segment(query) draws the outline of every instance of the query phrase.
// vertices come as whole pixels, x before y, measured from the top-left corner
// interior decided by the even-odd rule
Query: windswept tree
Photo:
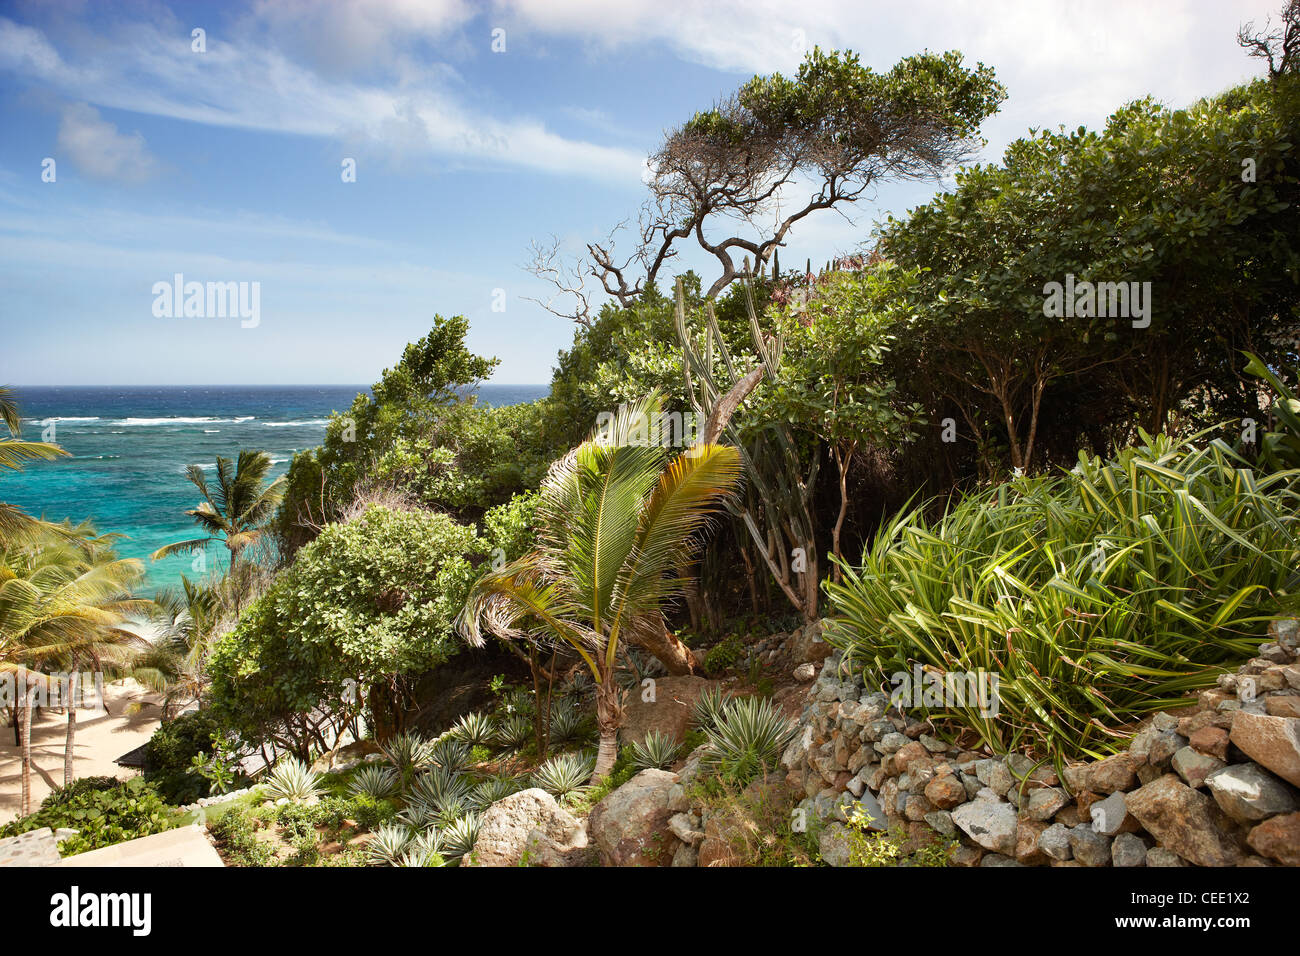
[[[1270,17],[1262,29],[1256,29],[1253,22],[1243,25],[1238,31],[1238,43],[1247,50],[1250,56],[1261,58],[1266,62],[1270,79],[1275,80],[1285,74],[1300,71],[1300,0],[1288,0],[1281,12],[1281,23],[1274,28]]]
[[[479,579],[471,590],[458,626],[469,644],[482,645],[484,629],[505,639],[529,637],[571,646],[591,671],[597,690],[597,722],[601,739],[592,780],[608,775],[615,761],[622,708],[616,677],[619,650],[624,637],[661,655],[665,642],[678,643],[666,630],[663,615],[665,604],[680,593],[685,580],[672,573],[698,549],[702,532],[711,513],[740,489],[741,459],[735,447],[698,444],[670,461],[670,450],[635,438],[661,414],[661,400],[656,395],[620,408],[613,422],[553,465],[541,489],[537,517],[537,549]]]
[[[936,179],[973,154],[981,122],[997,110],[1006,92],[982,63],[969,70],[958,52],[909,56],[884,73],[875,73],[852,52],[812,50],[793,77],[757,75],[736,92],[669,133],[650,160],[650,195],[640,214],[632,250],[618,253],[612,235],[604,242],[587,244],[587,258],[573,266],[564,262],[557,243],[535,247],[531,270],[572,297],[572,306],[546,308],[590,326],[592,291],[603,292],[627,308],[654,284],[664,266],[677,256],[682,242],[693,243],[716,260],[721,271],[705,295],[712,299],[741,274],[743,259],[752,259],[755,271],[762,272],[798,222],[820,210],[841,209],[856,202],[881,182]]]

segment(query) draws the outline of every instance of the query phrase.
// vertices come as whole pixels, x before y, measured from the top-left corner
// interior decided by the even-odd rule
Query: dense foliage
[[[139,777],[126,781],[100,777],[82,780],[63,790],[56,790],[45,799],[38,811],[0,828],[0,838],[16,835],[40,828],[73,829],[80,831],[60,841],[60,852],[65,856],[81,853],[171,829],[178,823],[175,808],[168,805],[149,784]]]
[[[918,664],[937,679],[958,681],[950,697],[905,701],[925,713],[948,713],[998,753],[1028,747],[1057,758],[1104,754],[1122,741],[1111,730],[1170,704],[1184,692],[1213,684],[1216,676],[1254,654],[1281,599],[1300,588],[1300,497],[1292,486],[1296,472],[1258,473],[1221,440],[1199,448],[1158,436],[1107,461],[1081,453],[1077,468],[1059,477],[1024,478],[963,499],[932,523],[920,508],[902,513],[882,528],[858,567],[846,568],[843,583],[826,585],[838,616],[825,637],[873,682],[895,690],[913,685],[891,682]],[[967,692],[962,682],[974,674],[998,675],[995,707]]]

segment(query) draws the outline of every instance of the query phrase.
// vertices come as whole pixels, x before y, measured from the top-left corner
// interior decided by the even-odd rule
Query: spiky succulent
[[[510,750],[516,750],[523,746],[533,733],[533,725],[528,716],[517,714],[508,717],[497,725],[495,737],[496,742],[503,747]]]
[[[446,861],[442,854],[441,837],[437,830],[431,828],[418,833],[405,847],[396,865],[406,867],[437,867],[444,866]]]
[[[474,813],[466,813],[444,828],[441,833],[442,854],[449,859],[458,859],[471,852],[477,840],[481,821],[479,815]]]
[[[368,860],[373,865],[396,866],[412,841],[411,831],[405,826],[398,824],[383,824],[373,835],[367,847]]]
[[[432,744],[431,753],[432,763],[441,768],[452,771],[460,771],[466,769],[471,763],[470,745],[466,742],[445,734]]]
[[[453,737],[466,743],[471,747],[490,743],[494,736],[494,722],[490,716],[481,712],[472,712],[461,717],[451,728],[450,733]]]
[[[266,795],[273,800],[285,798],[295,801],[304,801],[316,796],[321,792],[320,775],[295,758],[284,758],[279,761],[271,771],[266,782]]]
[[[783,752],[793,738],[795,731],[790,722],[765,699],[756,697],[735,698],[727,704],[715,728],[706,729],[707,745],[701,765],[713,772],[739,783],[746,783],[762,770],[775,767]]]
[[[454,801],[465,803],[468,800],[472,785],[471,780],[459,772],[439,766],[435,766],[416,778],[410,790],[410,802],[425,802],[440,810],[445,804]]]
[[[469,798],[469,806],[475,810],[482,810],[518,791],[521,785],[515,778],[496,776],[483,781],[474,787]]]
[[[567,699],[562,699],[553,705],[550,715],[550,741],[562,745],[578,739],[582,734],[586,720],[586,715],[575,703]]]
[[[594,768],[594,756],[583,753],[569,753],[555,756],[548,760],[534,771],[532,778],[534,785],[557,797],[564,797],[581,792],[585,788]]]
[[[503,696],[501,700],[501,708],[507,715],[515,715],[530,716],[535,712],[536,700],[532,689],[522,685],[518,685],[509,689]]]
[[[722,689],[720,685],[715,684],[702,691],[692,708],[691,721],[694,725],[707,732],[711,729],[716,728],[724,713],[730,698]]]
[[[431,764],[432,754],[432,745],[418,734],[404,732],[395,735],[380,747],[382,753],[403,780],[408,779]]]
[[[422,831],[439,825],[441,818],[437,805],[423,799],[411,799],[396,816],[398,820],[414,831]]]
[[[655,730],[649,732],[642,741],[632,744],[632,762],[637,769],[645,769],[649,768],[664,769],[673,763],[681,747],[671,735]]]
[[[360,768],[349,783],[349,791],[354,794],[378,800],[395,795],[401,786],[397,773],[391,768],[368,763]]]

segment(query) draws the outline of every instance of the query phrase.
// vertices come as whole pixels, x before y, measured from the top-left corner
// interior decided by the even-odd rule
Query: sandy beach
[[[113,760],[145,743],[159,725],[161,712],[159,697],[131,679],[104,686],[104,709],[78,711],[74,761],[74,778],[106,774],[126,779],[138,772],[118,765]],[[54,709],[36,713],[32,729],[32,810],[37,809],[42,799],[63,782],[66,730],[66,716]],[[21,792],[21,751],[15,743],[13,729],[7,725],[0,728],[0,825],[18,817]]]

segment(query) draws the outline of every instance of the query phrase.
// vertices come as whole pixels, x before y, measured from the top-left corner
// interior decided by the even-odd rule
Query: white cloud
[[[157,160],[149,153],[143,136],[137,132],[130,134],[121,133],[114,124],[102,118],[94,108],[83,103],[66,106],[62,113],[56,144],[59,155],[67,157],[73,165],[93,179],[133,183],[142,182],[154,176],[159,167]]]

